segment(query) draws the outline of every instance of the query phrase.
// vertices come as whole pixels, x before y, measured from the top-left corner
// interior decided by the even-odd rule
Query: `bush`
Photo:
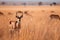
[[[39,2],[38,5],[42,5],[42,2]]]

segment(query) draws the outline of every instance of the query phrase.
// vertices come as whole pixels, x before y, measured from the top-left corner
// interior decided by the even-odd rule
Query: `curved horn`
[[[21,19],[23,16],[23,12],[22,11],[18,11],[17,13],[16,11],[16,18]],[[22,15],[20,16],[18,16],[18,13],[22,13]]]

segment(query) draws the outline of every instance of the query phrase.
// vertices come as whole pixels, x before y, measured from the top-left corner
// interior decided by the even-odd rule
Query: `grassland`
[[[56,19],[51,19],[50,16],[52,14],[56,14],[60,16],[60,6],[0,6],[0,12],[3,12],[3,15],[0,15],[0,40],[18,40],[18,38],[17,33],[14,33],[14,36],[13,34],[11,39],[11,33],[10,35],[9,29],[9,27],[10,29],[9,24],[10,26],[9,21],[16,21],[16,17],[14,16],[16,16],[16,12],[19,11],[24,11],[22,12],[27,11],[29,15],[26,15],[24,12],[23,17],[21,20],[21,28],[19,34],[19,40],[60,40],[60,20]],[[55,12],[52,12],[53,11]],[[30,15],[32,16],[29,16]]]

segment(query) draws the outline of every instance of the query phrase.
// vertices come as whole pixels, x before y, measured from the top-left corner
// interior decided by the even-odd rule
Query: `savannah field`
[[[51,14],[55,14],[60,16],[60,6],[58,5],[56,6],[0,6],[0,12],[4,13],[1,15],[0,13],[0,40],[55,40],[60,40],[60,20],[58,19],[51,19],[50,16]],[[25,14],[23,14],[23,18],[21,20],[21,28],[19,34],[19,39],[18,38],[18,32],[13,32],[11,35],[9,28],[10,30],[10,26],[9,21],[16,21],[16,12],[18,11],[23,11],[21,12],[27,11],[29,15]]]

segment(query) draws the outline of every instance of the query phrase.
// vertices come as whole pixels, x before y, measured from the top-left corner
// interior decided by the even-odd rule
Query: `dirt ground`
[[[59,19],[55,19],[53,18],[51,19],[51,17],[50,16],[51,14],[59,15],[60,16],[60,6],[0,6],[0,12],[2,12],[3,13],[3,15],[0,14],[0,40],[60,40],[60,20]],[[17,19],[16,19],[16,13],[17,11],[22,11],[23,12],[23,18],[21,19],[21,28],[18,36],[18,32],[14,32],[11,34],[9,29],[10,29],[10,24],[9,23],[10,21],[16,21]],[[24,13],[25,11],[27,11],[29,15],[28,15]],[[19,36],[19,37],[18,37]]]

